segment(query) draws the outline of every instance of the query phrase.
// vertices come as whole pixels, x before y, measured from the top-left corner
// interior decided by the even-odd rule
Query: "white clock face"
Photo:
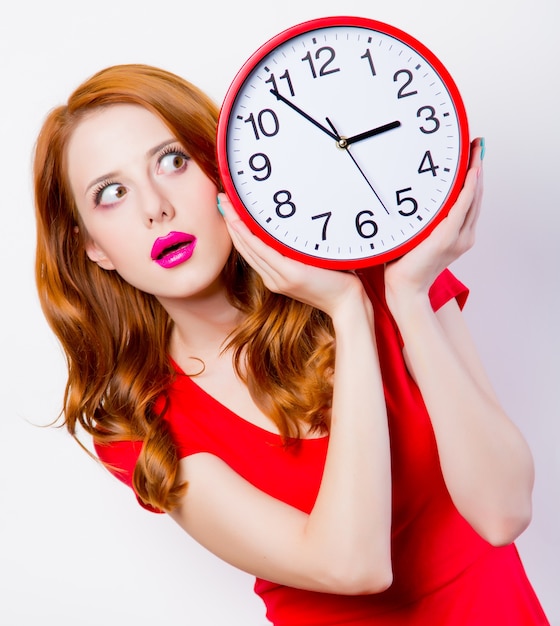
[[[458,92],[449,93],[450,77],[443,78],[427,59],[400,39],[367,27],[350,25],[316,28],[276,45],[260,59],[250,59],[251,71],[233,84],[235,98],[228,104],[225,151],[232,190],[259,227],[296,258],[306,257],[309,262],[328,260],[346,267],[358,267],[397,255],[429,225],[456,190],[460,168],[464,168],[466,116],[457,110]]]

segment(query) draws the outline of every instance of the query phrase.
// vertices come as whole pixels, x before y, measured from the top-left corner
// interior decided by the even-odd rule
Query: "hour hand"
[[[392,122],[382,125],[364,132],[357,134],[348,138],[340,138],[338,143],[341,148],[345,148],[352,144],[367,138],[387,132],[401,126],[401,122],[397,120]]]
[[[325,133],[330,137],[336,141],[340,138],[330,130],[321,124],[304,111],[297,106],[292,102],[283,96],[275,89],[271,89],[270,92],[273,95],[279,100],[283,102],[299,114]]]

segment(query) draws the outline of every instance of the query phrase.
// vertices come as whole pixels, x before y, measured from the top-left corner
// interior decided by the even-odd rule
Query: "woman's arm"
[[[459,511],[484,538],[496,545],[509,543],[522,532],[530,520],[533,467],[531,454],[520,432],[508,418],[498,402],[478,357],[459,309],[455,301],[448,303],[437,314],[432,311],[428,296],[429,284],[443,267],[433,261],[438,256],[446,266],[472,245],[474,230],[481,202],[482,182],[479,142],[474,142],[472,163],[463,192],[448,217],[427,240],[400,261],[388,267],[386,272],[387,300],[403,338],[407,363],[421,391],[429,412],[436,437],[442,470],[449,492]]]
[[[336,334],[336,353],[330,439],[322,481],[313,511],[307,515],[263,493],[245,481],[220,460],[210,454],[197,454],[181,460],[182,477],[189,485],[182,504],[171,514],[194,538],[225,560],[257,576],[284,584],[318,591],[353,594],[378,592],[386,588],[392,581],[390,553],[391,498],[390,457],[387,418],[375,339],[372,307],[359,280],[352,274],[314,268],[286,259],[257,240],[237,218],[225,198],[222,202],[235,245],[261,275],[269,288],[321,308],[331,316]]]

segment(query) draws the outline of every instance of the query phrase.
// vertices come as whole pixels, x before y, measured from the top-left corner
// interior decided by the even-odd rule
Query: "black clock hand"
[[[350,145],[357,142],[370,137],[381,134],[388,131],[392,130],[401,126],[401,122],[397,120],[383,125],[364,132],[360,133],[348,138],[341,137],[338,142],[340,148],[346,148]]]
[[[313,124],[337,142],[340,138],[305,112],[279,93],[277,90],[271,88],[270,93],[273,95],[279,100],[286,104],[295,111]]]
[[[348,154],[354,163],[364,179],[380,203],[388,214],[390,214],[389,211],[374,188],[364,172],[354,157],[348,149],[346,149],[347,154]],[[340,142],[343,140],[338,133],[336,129],[327,116],[326,120],[336,134],[337,142],[341,148],[345,146],[340,146]]]

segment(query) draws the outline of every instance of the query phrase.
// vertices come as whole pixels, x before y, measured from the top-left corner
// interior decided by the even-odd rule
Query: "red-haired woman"
[[[528,446],[498,403],[469,338],[461,313],[467,290],[445,268],[471,247],[482,196],[482,140],[473,141],[470,167],[463,190],[447,218],[420,245],[397,261],[369,272],[363,283],[354,273],[319,269],[284,258],[252,235],[221,193],[215,161],[216,108],[198,89],[172,74],[145,65],[108,67],[88,80],[47,117],[36,146],[35,187],[38,234],[36,277],[43,310],[67,355],[69,375],[62,414],[72,434],[80,424],[92,436],[100,458],[117,477],[132,487],[144,508],[169,513],[184,529],[216,555],[257,577],[256,590],[265,602],[269,619],[276,625],[526,625],[547,623],[512,543],[530,521],[533,468]]]

